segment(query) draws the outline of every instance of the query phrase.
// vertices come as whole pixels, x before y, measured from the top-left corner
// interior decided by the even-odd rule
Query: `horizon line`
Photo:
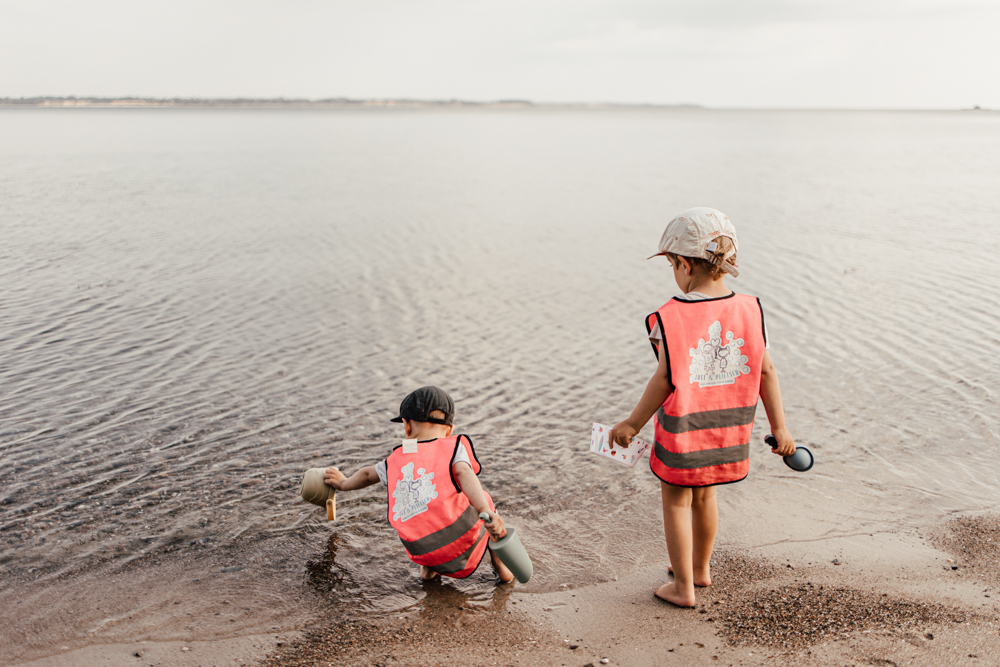
[[[460,108],[467,107],[511,108],[652,109],[674,109],[776,111],[995,111],[978,105],[968,107],[789,107],[711,107],[695,103],[609,102],[539,102],[523,99],[469,100],[457,98],[440,99],[414,98],[360,98],[338,97],[323,98],[249,97],[199,97],[83,96],[58,96],[0,97],[0,107],[81,108],[344,108],[405,108],[438,107]]]

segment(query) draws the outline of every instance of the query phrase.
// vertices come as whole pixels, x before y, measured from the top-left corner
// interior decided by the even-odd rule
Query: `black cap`
[[[405,397],[401,403],[399,416],[389,421],[401,423],[404,419],[421,422],[426,422],[447,425],[453,425],[455,410],[454,403],[450,396],[442,389],[432,386],[426,386],[412,392]],[[435,410],[439,410],[445,415],[443,419],[430,417],[430,413]]]

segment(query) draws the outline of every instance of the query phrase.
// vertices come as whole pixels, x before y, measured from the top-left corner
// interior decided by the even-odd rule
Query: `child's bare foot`
[[[709,572],[700,573],[696,571],[694,574],[694,585],[698,587],[706,587],[711,586],[712,580]],[[672,566],[668,564],[668,573],[672,575],[674,574]]]
[[[426,566],[421,566],[421,570],[420,575],[421,579],[426,580],[431,580],[436,577],[440,576],[439,573]]]
[[[677,591],[674,583],[669,583],[661,586],[653,593],[656,597],[667,602],[683,608],[693,608],[696,603],[696,599],[693,593],[689,594],[683,594]]]

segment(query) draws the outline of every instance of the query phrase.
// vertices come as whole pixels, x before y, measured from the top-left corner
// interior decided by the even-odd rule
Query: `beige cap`
[[[724,236],[730,238],[735,249],[729,251],[722,260],[721,268],[734,276],[739,276],[738,268],[726,261],[738,253],[738,242],[734,227],[726,215],[719,211],[708,207],[695,207],[682,212],[669,222],[660,240],[658,248],[660,252],[653,256],[663,255],[669,252],[680,256],[705,259],[714,262],[718,257],[712,254],[715,249],[714,241],[717,237]]]

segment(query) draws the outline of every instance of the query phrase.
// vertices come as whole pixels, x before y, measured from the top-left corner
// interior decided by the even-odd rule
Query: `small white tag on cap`
[[[402,454],[416,454],[418,451],[418,439],[404,439],[402,442]]]
[[[713,253],[717,250],[718,246],[718,244],[714,241],[711,242],[706,245],[706,250],[711,253]]]

